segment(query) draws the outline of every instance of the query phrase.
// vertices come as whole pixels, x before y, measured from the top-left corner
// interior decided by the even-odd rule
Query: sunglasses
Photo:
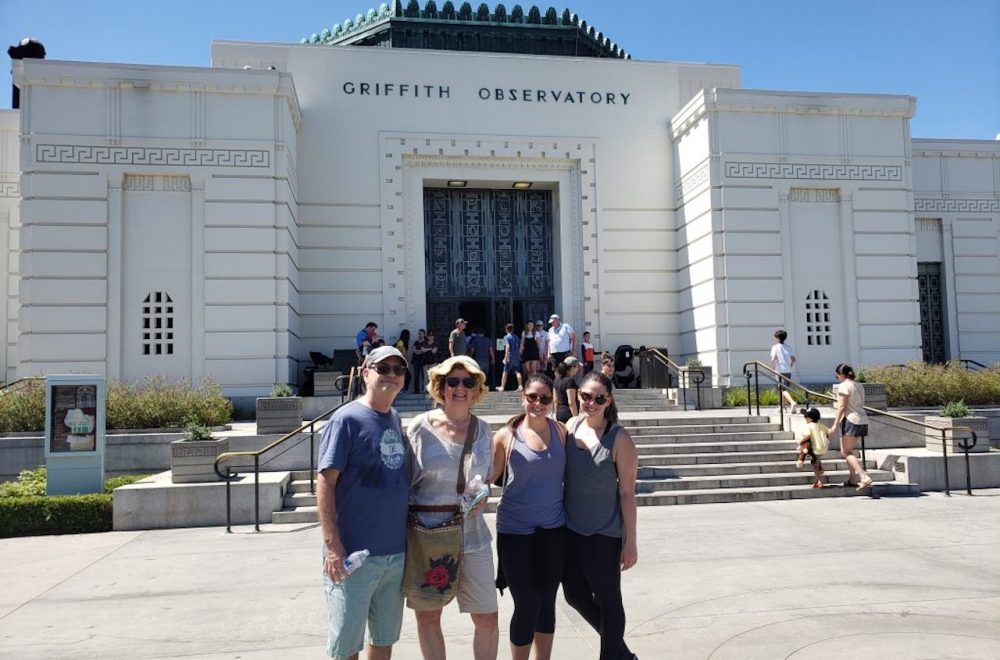
[[[452,376],[448,376],[445,380],[446,385],[451,388],[457,388],[460,384],[467,389],[473,389],[477,384],[477,379],[474,377],[463,377],[463,378]]]
[[[598,395],[594,395],[588,392],[580,391],[578,395],[582,402],[589,402],[593,401],[596,405],[604,405],[608,402],[610,397],[602,394]]]
[[[528,393],[524,395],[525,400],[532,404],[541,402],[540,403],[544,405],[550,405],[553,400],[553,396],[539,395],[535,393]]]
[[[407,371],[406,367],[399,365],[390,366],[390,365],[378,363],[370,367],[375,370],[377,374],[383,376],[387,375],[391,372],[394,376],[401,377],[406,375]]]

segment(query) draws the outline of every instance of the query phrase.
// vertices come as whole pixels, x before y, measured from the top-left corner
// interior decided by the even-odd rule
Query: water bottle
[[[350,553],[349,555],[344,561],[345,570],[349,575],[359,568],[360,568],[370,553],[368,549],[363,549]]]
[[[463,514],[467,514],[481,502],[485,499],[489,497],[490,491],[489,487],[484,481],[481,475],[476,475],[467,485],[462,497],[460,498]]]

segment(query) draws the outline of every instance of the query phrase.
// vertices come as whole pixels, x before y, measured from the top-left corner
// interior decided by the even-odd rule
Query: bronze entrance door
[[[947,353],[945,341],[945,318],[942,287],[941,264],[936,262],[919,262],[918,267],[918,282],[923,360],[929,363],[944,363],[947,359]]]
[[[447,189],[427,188],[424,192],[426,276],[428,329],[434,329],[440,347],[447,350],[446,341],[457,317],[468,320],[467,334],[479,326],[494,343],[503,336],[505,323],[514,322],[519,334],[527,320],[547,319],[553,308],[553,271],[552,208],[551,192],[545,190]]]

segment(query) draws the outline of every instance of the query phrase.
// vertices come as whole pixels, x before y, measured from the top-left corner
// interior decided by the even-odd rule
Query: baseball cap
[[[392,357],[400,358],[404,366],[408,366],[408,361],[399,350],[391,346],[382,346],[371,351],[368,355],[364,363],[366,368]]]
[[[569,368],[572,367],[577,366],[581,363],[576,357],[572,356],[567,356],[563,361],[563,365]]]
[[[459,317],[461,318],[456,319],[455,324],[456,322],[456,326],[459,323],[467,323],[467,321],[463,318]]]
[[[550,323],[553,320],[560,320],[560,318],[558,314],[552,314],[549,318]]]

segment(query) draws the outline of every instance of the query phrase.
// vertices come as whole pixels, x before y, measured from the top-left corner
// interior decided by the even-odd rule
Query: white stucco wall
[[[16,378],[17,352],[17,321],[18,315],[16,291],[18,284],[17,268],[19,251],[20,181],[19,146],[20,122],[20,112],[16,110],[0,110],[0,279],[4,283],[0,316],[0,366],[3,370],[6,383]]]
[[[20,256],[18,375],[93,370],[115,378],[133,379],[159,373],[196,379],[210,375],[234,393],[258,391],[295,374],[297,353],[294,170],[298,108],[291,76],[273,71],[238,71],[26,60],[15,64],[15,83],[20,87],[23,117],[20,162],[23,173]],[[141,354],[141,293],[130,286],[130,275],[162,281],[161,289],[180,288],[175,360]],[[175,232],[163,225],[180,222]],[[191,276],[179,281],[185,267]]]
[[[925,227],[918,255],[918,261],[941,262],[946,288],[944,295],[947,308],[947,335],[950,359],[972,359],[987,365],[1000,360],[1000,143],[993,141],[915,139],[913,143],[914,199],[916,220]]]

